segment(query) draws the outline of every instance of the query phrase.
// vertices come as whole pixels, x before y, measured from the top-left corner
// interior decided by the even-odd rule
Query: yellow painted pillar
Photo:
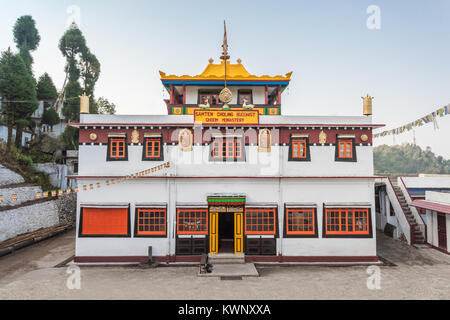
[[[243,213],[241,212],[235,212],[234,215],[234,245],[235,253],[243,253]]]
[[[210,212],[210,226],[209,241],[210,253],[215,254],[219,253],[218,252],[218,212]]]

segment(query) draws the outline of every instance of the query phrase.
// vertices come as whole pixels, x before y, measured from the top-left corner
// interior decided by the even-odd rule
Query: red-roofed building
[[[449,249],[450,247],[450,239],[448,235],[450,232],[450,192],[444,192],[426,191],[425,200],[415,200],[410,204],[415,207],[423,209],[426,211],[427,229],[427,243],[433,247],[443,252],[450,253]]]

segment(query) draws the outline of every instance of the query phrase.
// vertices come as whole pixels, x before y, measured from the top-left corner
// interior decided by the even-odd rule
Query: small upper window
[[[246,100],[247,104],[251,104],[253,103],[252,98],[252,92],[250,91],[244,90],[246,91],[239,91],[238,94],[238,101],[237,101],[239,105],[242,105],[244,103],[244,99]]]
[[[163,159],[162,139],[161,136],[152,136],[148,137],[144,137],[143,150],[143,155],[142,160],[153,161],[162,161]]]
[[[356,161],[356,152],[355,147],[354,138],[339,138],[338,136],[336,146],[336,161]]]
[[[220,104],[219,96],[219,92],[199,92],[198,99],[198,104],[205,104],[206,100],[208,101],[210,105],[215,105]]]
[[[292,157],[296,159],[300,158],[305,159],[307,154],[306,150],[307,142],[306,144],[306,139],[293,139],[292,144]]]
[[[339,158],[352,158],[353,154],[352,153],[352,140],[341,140],[338,142],[339,148]]]
[[[289,160],[292,161],[310,161],[310,154],[308,138],[306,137],[300,137],[292,136],[289,151]]]
[[[109,137],[107,155],[107,161],[124,161],[128,160],[127,143],[126,135],[122,137]]]
[[[243,137],[216,137],[212,139],[211,148],[211,160],[216,161],[245,161],[245,150],[243,141]]]

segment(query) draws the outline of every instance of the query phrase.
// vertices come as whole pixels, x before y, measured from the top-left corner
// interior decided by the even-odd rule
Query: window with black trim
[[[135,221],[135,237],[166,237],[167,233],[167,212],[166,208],[136,208]]]
[[[357,161],[356,152],[355,142],[355,138],[337,137],[336,141],[336,145],[335,160],[338,161],[342,161],[355,162]]]
[[[277,233],[277,229],[276,212],[276,208],[245,208],[245,235],[274,235]]]
[[[285,237],[318,237],[317,226],[317,212],[316,208],[286,208],[285,213]]]
[[[162,137],[144,137],[143,145],[143,149],[142,160],[145,161],[160,161],[164,160],[164,152],[163,148]]]
[[[208,208],[177,208],[177,234],[188,235],[204,235],[208,234]]]
[[[372,237],[371,216],[369,208],[324,208],[324,230],[323,237]]]
[[[80,211],[79,233],[79,237],[130,237],[129,211],[129,207],[121,208],[101,208],[82,207]]]
[[[109,137],[108,139],[107,156],[107,161],[127,161],[128,159],[128,154],[127,137],[125,136],[123,136],[118,137]]]
[[[291,136],[289,148],[289,161],[309,161],[311,160],[310,155],[309,137],[301,137]]]
[[[210,147],[210,161],[245,161],[245,152],[244,137],[227,137],[213,137]]]
[[[198,93],[198,99],[197,103],[200,104],[205,104],[205,100],[207,99],[210,105],[217,105],[221,103],[219,99],[219,97],[220,91],[215,91],[217,90],[212,91],[204,90],[199,90]]]
[[[241,105],[244,103],[244,99],[246,99],[248,105],[253,103],[252,95],[252,91],[250,90],[238,90],[238,97],[237,102],[240,106]]]

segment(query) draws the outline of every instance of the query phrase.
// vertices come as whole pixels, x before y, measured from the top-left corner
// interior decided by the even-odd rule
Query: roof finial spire
[[[224,103],[223,109],[226,110],[231,109],[228,105],[229,101],[230,103],[232,99],[232,94],[230,90],[227,87],[226,79],[227,75],[226,71],[227,69],[227,60],[231,58],[230,57],[228,53],[228,45],[227,40],[226,23],[224,19],[224,37],[222,46],[223,50],[222,54],[220,58],[220,59],[224,61],[224,89],[220,92],[219,97],[220,101]]]
[[[231,58],[230,57],[228,54],[228,45],[227,40],[226,23],[224,19],[224,37],[222,47],[223,49],[222,56],[219,58],[225,61]]]

